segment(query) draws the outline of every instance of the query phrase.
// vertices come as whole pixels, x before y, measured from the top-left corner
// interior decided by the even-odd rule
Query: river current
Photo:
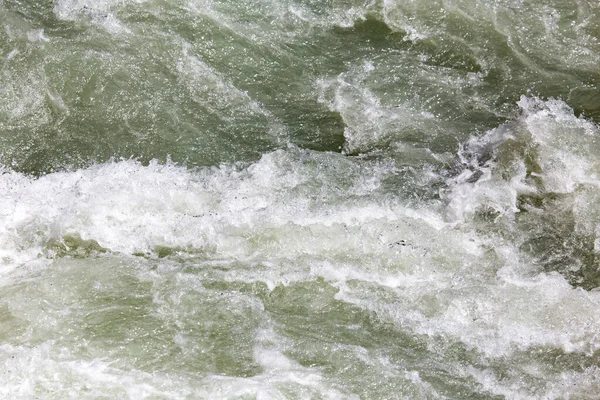
[[[600,399],[600,2],[589,0],[0,0],[0,399]]]

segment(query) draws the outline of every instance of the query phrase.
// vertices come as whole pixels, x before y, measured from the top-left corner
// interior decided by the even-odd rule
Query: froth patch
[[[113,0],[97,2],[92,2],[85,0],[60,0],[55,3],[54,11],[58,18],[66,20],[76,20],[87,17],[97,24],[101,26],[109,32],[114,34],[129,33],[129,29],[118,20],[112,12],[113,8],[122,4],[125,2],[118,0]],[[133,0],[138,3],[145,0]]]
[[[257,252],[263,254],[280,251],[291,254],[306,252],[316,254],[328,245],[319,242],[320,234],[345,229],[343,224],[356,225],[366,221],[393,216],[395,212],[388,207],[370,204],[362,200],[378,187],[376,174],[365,181],[366,170],[341,156],[319,155],[292,150],[267,154],[260,161],[245,168],[233,166],[192,170],[170,164],[162,165],[154,162],[146,167],[135,161],[110,162],[79,171],[48,174],[37,179],[7,171],[0,179],[0,185],[4,186],[3,209],[8,211],[2,215],[5,252],[43,254],[50,244],[69,236],[86,241],[93,240],[103,249],[130,254],[151,252],[158,246],[193,250],[228,257],[250,257]],[[292,236],[304,232],[309,244],[293,240]],[[374,172],[386,175],[386,168],[377,168]],[[263,239],[276,247],[262,246]],[[328,243],[336,248],[343,244]],[[330,174],[336,170],[344,175]],[[343,203],[350,207],[338,207]]]
[[[448,196],[451,202],[448,210],[454,220],[472,214],[478,209],[487,208],[494,210],[499,217],[513,215],[519,212],[519,197],[574,194],[577,199],[580,193],[590,201],[591,192],[599,194],[600,183],[597,172],[600,165],[599,152],[599,132],[597,126],[591,122],[574,116],[573,111],[561,100],[543,100],[523,96],[518,103],[522,115],[515,121],[491,130],[481,137],[470,139],[458,153],[466,169],[449,182],[450,190]]]
[[[175,396],[189,396],[194,393],[191,382],[184,381],[170,376],[163,376],[136,371],[121,370],[110,366],[111,362],[104,360],[73,360],[64,354],[59,354],[50,341],[33,347],[0,345],[0,360],[6,370],[0,376],[0,393],[10,398],[27,399],[40,395],[44,398],[59,398],[80,397],[84,392],[86,396],[94,397],[111,396],[126,398],[142,398],[158,396],[168,398]]]

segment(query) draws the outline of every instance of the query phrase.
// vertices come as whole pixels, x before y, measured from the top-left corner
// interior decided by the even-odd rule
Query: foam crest
[[[12,211],[2,215],[6,252],[27,250],[28,254],[43,253],[50,244],[72,235],[97,242],[100,247],[129,254],[150,252],[157,246],[198,250],[236,257],[250,257],[255,251],[263,252],[265,248],[253,246],[254,231],[292,236],[303,231],[308,235],[310,246],[306,249],[301,242],[281,238],[277,241],[293,252],[305,250],[316,255],[324,245],[316,238],[332,230],[344,229],[344,224],[353,226],[380,218],[398,218],[391,209],[362,203],[360,199],[377,187],[377,175],[369,175],[369,183],[365,182],[366,173],[355,163],[338,156],[332,160],[327,156],[293,151],[279,151],[265,155],[260,162],[243,169],[233,166],[209,169],[189,170],[169,164],[161,165],[155,162],[145,167],[134,161],[113,162],[70,173],[56,173],[33,179],[10,171],[1,176],[5,191],[3,209]],[[328,165],[330,171],[347,167],[350,174],[338,181],[336,176],[326,176],[323,168]],[[345,201],[349,208],[337,208]],[[314,225],[314,230],[301,228]],[[385,176],[387,168],[379,172]]]
[[[433,120],[435,116],[428,114],[420,114],[408,106],[392,107],[381,104],[379,97],[371,91],[365,81],[375,67],[367,61],[360,66],[355,67],[351,72],[340,74],[335,80],[322,80],[318,82],[320,93],[320,101],[327,104],[331,110],[339,112],[343,119],[346,126],[344,133],[345,140],[344,150],[349,153],[368,150],[376,146],[389,143],[392,131],[400,131],[408,125],[416,125],[422,121]]]
[[[340,114],[344,121],[344,151],[348,153],[362,153],[384,148],[391,148],[407,160],[413,159],[435,161],[434,154],[455,150],[449,137],[453,136],[456,140],[466,138],[460,118],[475,112],[480,115],[489,113],[478,97],[466,94],[478,90],[482,84],[482,74],[431,66],[423,67],[423,57],[428,58],[426,54],[416,54],[398,49],[395,54],[385,58],[373,56],[354,63],[344,72],[334,78],[318,80],[319,101]],[[454,107],[455,113],[448,114],[449,107]],[[447,91],[448,87],[452,87],[452,96]],[[412,76],[409,83],[404,76]],[[389,75],[390,69],[398,72]],[[427,143],[429,148],[421,150]],[[437,147],[431,143],[440,143]]]
[[[419,22],[412,13],[402,9],[402,4],[399,3],[393,0],[384,0],[382,14],[387,25],[393,28],[405,31],[407,34],[406,40],[415,41],[426,39],[431,33],[430,29],[425,25]],[[412,2],[413,4],[408,7],[409,9],[420,2]]]
[[[542,101],[536,98],[522,97],[518,104],[522,113],[518,121],[501,126],[490,131],[480,138],[471,139],[459,155],[467,167],[451,184],[451,191],[448,197],[451,201],[449,209],[453,218],[474,213],[478,208],[487,207],[492,209],[500,216],[509,216],[519,212],[519,197],[525,195],[543,196],[550,194],[574,194],[576,199],[583,195],[586,200],[579,199],[580,203],[593,203],[592,199],[599,194],[600,182],[597,175],[600,161],[598,157],[598,128],[592,123],[582,118],[575,117],[572,110],[561,100]]]
[[[117,397],[133,399],[151,397],[172,398],[242,396],[255,396],[267,398],[286,398],[291,393],[335,399],[356,397],[341,385],[328,380],[322,369],[303,366],[284,353],[294,345],[275,331],[278,325],[271,321],[263,303],[255,295],[225,288],[218,282],[216,287],[195,273],[174,263],[162,262],[158,268],[147,268],[154,263],[150,260],[111,256],[98,258],[56,260],[51,267],[29,278],[24,286],[19,284],[1,288],[0,316],[3,320],[2,334],[10,329],[9,344],[0,345],[0,362],[7,368],[0,378],[5,392],[27,398],[35,394],[49,398],[60,398],[82,395],[97,396],[99,392]],[[206,266],[202,275],[217,273]]]
[[[471,377],[486,391],[495,395],[502,396],[513,399],[526,400],[533,400],[542,397],[548,399],[559,399],[575,397],[578,398],[593,398],[597,390],[597,379],[599,371],[597,367],[585,368],[582,373],[578,373],[566,372],[558,374],[552,374],[552,378],[542,389],[533,390],[522,383],[522,375],[516,375],[520,372],[511,372],[510,377],[499,377],[492,369],[478,370],[469,367],[464,374]],[[540,365],[527,365],[528,369],[536,375],[537,380],[547,379],[549,375],[543,375],[549,373],[538,366]]]
[[[6,370],[0,377],[1,386],[0,390],[5,396],[17,399],[29,399],[36,396],[47,398],[59,398],[80,397],[83,393],[89,397],[113,396],[123,398],[135,399],[152,397],[175,398],[191,396],[196,392],[193,381],[135,371],[120,370],[111,366],[111,362],[99,359],[87,361],[66,359],[55,353],[56,349],[50,341],[31,348],[6,345],[0,346],[0,359]]]
[[[0,1],[0,129],[0,337],[0,397],[31,398],[361,398],[596,398],[600,379],[600,273],[600,160],[597,89],[599,2],[579,0],[568,6],[557,0],[329,0],[174,0],[59,0],[44,3]]]
[[[421,272],[424,281],[412,283],[407,280],[402,287],[395,290],[382,290],[376,286],[348,282],[342,286],[338,298],[373,312],[385,321],[426,338],[432,348],[446,354],[453,343],[458,343],[468,351],[480,354],[479,363],[495,368],[509,360],[516,360],[521,357],[538,366],[538,370],[521,365],[512,365],[514,378],[503,380],[493,391],[500,394],[503,389],[516,394],[522,386],[522,379],[531,380],[530,390],[524,391],[525,398],[534,398],[541,395],[560,398],[573,392],[570,386],[546,385],[556,379],[574,382],[580,379],[588,382],[580,388],[583,393],[589,393],[593,379],[598,379],[599,372],[593,361],[600,347],[596,333],[600,326],[600,322],[592,316],[600,300],[596,293],[587,293],[581,289],[573,289],[558,275],[541,277],[531,280],[525,278],[497,284],[492,281],[486,284],[474,284],[470,278],[460,279],[455,276],[441,274],[429,275],[428,281]],[[564,356],[584,360],[586,365],[592,365],[582,372],[576,365],[567,371],[553,368],[553,363],[531,356],[539,351],[556,351]],[[446,289],[440,288],[440,281],[449,283]]]
[[[542,172],[535,172],[543,177],[544,189],[549,192],[562,193],[572,193],[581,185],[587,185],[600,186],[600,181],[597,174],[600,162],[598,155],[600,151],[599,131],[596,125],[582,118],[577,118],[573,115],[573,111],[563,102],[559,100],[542,101],[534,98],[522,97],[518,104],[524,112],[523,121],[524,126],[531,135],[538,154],[538,162]]]
[[[1,385],[0,394],[17,399],[27,399],[37,395],[46,398],[80,397],[83,393],[87,397],[100,397],[107,396],[132,399],[157,398],[181,399],[192,397],[211,398],[222,397],[253,396],[260,399],[287,399],[290,392],[305,396],[315,396],[326,399],[354,399],[358,398],[331,387],[315,372],[302,372],[302,367],[297,371],[280,369],[250,378],[241,378],[218,376],[209,376],[200,380],[195,377],[188,377],[121,369],[111,366],[112,362],[104,360],[78,361],[71,361],[53,353],[52,343],[45,343],[30,349],[6,345],[0,346],[0,359],[7,370],[0,378]]]
[[[125,2],[121,0],[107,0],[91,2],[87,0],[58,0],[55,5],[54,10],[57,17],[61,19],[77,21],[83,18],[89,18],[95,23],[102,27],[112,34],[124,34],[132,32],[128,28],[117,19],[113,12],[114,7],[122,6]],[[141,3],[147,0],[132,0],[131,3]]]
[[[306,368],[284,355],[282,351],[287,345],[284,339],[275,334],[272,327],[265,326],[257,332],[254,357],[263,369],[262,373],[251,378],[243,378],[212,376],[205,378],[205,383],[213,395],[218,394],[230,396],[254,396],[260,399],[287,399],[290,393],[306,398],[315,396],[326,399],[358,399],[359,397],[347,392],[340,386],[328,382],[318,368]],[[225,392],[222,388],[227,388]]]

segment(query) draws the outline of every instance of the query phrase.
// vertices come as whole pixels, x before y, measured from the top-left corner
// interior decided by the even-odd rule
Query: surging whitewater
[[[25,2],[0,2],[2,68],[0,211],[0,398],[99,398],[358,399],[421,398],[596,399],[600,392],[600,178],[600,134],[597,122],[598,5],[579,0],[576,12],[549,1],[483,4],[475,1],[355,2],[251,2],[154,1],[56,1],[47,10]]]

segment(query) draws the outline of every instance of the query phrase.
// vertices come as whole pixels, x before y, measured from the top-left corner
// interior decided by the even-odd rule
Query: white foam
[[[348,67],[348,71],[341,73],[333,78],[328,77],[317,80],[316,85],[319,95],[318,100],[340,114],[344,122],[344,151],[351,153],[365,153],[379,148],[392,147],[395,153],[401,154],[406,163],[422,163],[424,159],[434,161],[436,156],[428,149],[424,149],[417,143],[413,144],[416,131],[422,142],[435,141],[454,132],[454,120],[440,114],[446,105],[464,107],[468,105],[482,108],[477,99],[462,93],[481,84],[483,75],[430,67],[423,68],[420,56],[407,51],[399,51],[385,59],[376,58],[359,60]],[[421,90],[420,86],[433,88],[427,91],[443,93],[450,87],[454,89],[452,97],[428,94]],[[411,82],[406,81],[398,76],[411,76]],[[464,133],[456,132],[457,137]]]
[[[91,18],[92,21],[105,29],[109,32],[115,34],[125,34],[130,33],[129,28],[120,22],[112,12],[114,8],[129,2],[141,3],[147,0],[104,0],[100,1],[78,0],[59,0],[55,2],[54,12],[59,19],[68,20],[78,20],[86,17]]]
[[[360,201],[361,196],[368,196],[369,188],[377,188],[377,176],[371,175],[367,188],[362,172],[339,155],[337,160],[356,170],[343,183],[350,192],[341,192],[336,187],[339,183],[323,181],[315,188],[313,179],[337,179],[321,173],[318,160],[300,160],[297,151],[288,152],[279,151],[264,156],[261,161],[245,169],[226,167],[191,171],[172,165],[151,164],[145,167],[134,161],[111,162],[70,173],[54,173],[35,179],[8,171],[0,176],[4,194],[0,199],[5,213],[1,215],[4,257],[15,259],[10,263],[21,263],[46,253],[48,244],[69,235],[97,241],[99,245],[110,250],[127,254],[151,252],[156,246],[201,250],[224,257],[252,258],[255,253],[266,255],[274,251],[255,242],[254,235],[276,234],[271,243],[287,252],[317,254],[328,246],[343,249],[345,245],[321,241],[322,236],[345,229],[343,224],[354,226],[375,220],[405,218],[397,210]],[[347,207],[338,207],[348,193],[354,193],[355,199],[346,199]],[[292,239],[297,234],[305,234],[308,241],[303,243]],[[321,193],[324,204],[315,203],[314,193]],[[385,169],[380,169],[379,174],[386,174]]]
[[[530,98],[523,96],[517,104],[523,109],[522,123],[531,135],[539,155],[539,160],[545,187],[548,192],[567,193],[573,192],[578,186],[587,184],[596,186],[600,186],[600,181],[597,174],[600,166],[600,143],[598,139],[600,132],[594,124],[582,118],[577,118],[573,115],[573,111],[563,101],[557,100],[542,101],[536,98]]]
[[[90,398],[107,396],[132,399],[139,399],[159,396],[165,398],[185,398],[194,394],[198,389],[194,390],[194,383],[167,375],[151,374],[135,370],[129,371],[112,367],[110,362],[104,360],[74,361],[56,354],[56,350],[50,341],[34,347],[0,345],[0,359],[4,368],[0,378],[0,393],[4,398],[29,399],[41,396],[46,399],[79,397],[83,395]]]
[[[466,146],[462,154],[466,166],[484,171],[474,182],[470,172],[448,180],[447,202],[410,206],[401,197],[382,190],[384,181],[398,173],[393,163],[379,163],[327,153],[308,152],[293,147],[269,153],[249,166],[229,165],[191,170],[168,163],[144,165],[132,160],[105,163],[76,171],[49,174],[36,179],[4,169],[0,177],[0,235],[3,285],[21,281],[25,274],[45,268],[58,256],[56,245],[68,246],[68,236],[93,241],[129,263],[138,252],[157,260],[157,247],[165,246],[188,255],[195,269],[210,271],[224,282],[264,282],[270,291],[279,286],[321,278],[339,290],[334,299],[352,304],[405,331],[438,345],[443,342],[459,343],[485,360],[508,360],[530,350],[544,347],[589,357],[600,351],[600,319],[596,317],[600,301],[600,292],[573,288],[561,274],[541,272],[520,252],[517,239],[474,228],[468,215],[483,206],[499,210],[506,218],[515,213],[518,194],[550,190],[575,196],[582,231],[596,232],[598,223],[587,221],[599,193],[593,170],[597,164],[593,140],[597,127],[576,117],[559,102],[522,99],[523,115],[514,126],[497,128]],[[75,384],[60,390],[79,392],[87,384],[93,389],[106,384],[118,395],[132,397],[201,395],[222,397],[225,393],[270,398],[284,397],[286,389],[333,398],[352,397],[317,369],[304,367],[286,353],[286,339],[274,334],[275,328],[267,323],[261,301],[238,292],[228,297],[228,312],[248,320],[250,334],[257,330],[252,356],[263,371],[250,378],[207,376],[196,387],[180,376],[177,384],[142,372],[119,369],[102,360],[78,361],[57,356],[52,342],[46,348],[4,347],[5,354],[20,353],[19,375],[42,376],[5,385],[25,397],[38,390],[54,390],[47,377],[54,373]],[[192,323],[197,307],[180,307],[183,303],[207,298],[199,276],[180,273],[166,259],[157,272],[145,271],[145,279],[153,283],[153,313],[182,330],[172,339],[180,349],[192,349],[194,339],[182,329]],[[539,179],[550,182],[543,187],[532,183],[519,158],[506,156],[505,144],[513,140],[530,141],[535,147],[540,161]],[[475,370],[464,372],[495,393],[527,398],[533,395]],[[19,294],[10,305],[10,312],[32,322],[60,324],[46,316],[37,307],[20,301],[26,293]],[[433,396],[437,393],[415,374],[396,370],[403,378]],[[547,383],[535,387],[547,396],[567,396],[571,390]],[[357,348],[342,349],[379,368],[384,364]],[[563,382],[570,382],[580,375],[591,381],[598,373],[593,367],[583,373],[567,372]],[[566,185],[552,181],[566,168],[573,170]],[[482,165],[466,151],[481,154],[490,151],[493,157]],[[174,274],[180,287],[165,289],[160,283]],[[559,160],[562,168],[547,168],[550,160]],[[187,392],[176,391],[179,383],[191,389]],[[569,131],[582,137],[568,138]],[[88,270],[88,283],[95,279]],[[122,392],[128,384],[133,392]],[[98,259],[95,270],[102,272]],[[69,295],[60,293],[63,302]]]
[[[281,45],[298,39],[303,40],[317,29],[330,29],[335,26],[347,28],[353,26],[356,22],[365,20],[367,15],[376,7],[376,2],[372,0],[365,0],[361,2],[345,3],[330,3],[326,8],[317,3],[298,2],[293,0],[280,1],[276,0],[225,2],[216,2],[208,0],[190,0],[186,2],[186,7],[194,14],[207,16],[220,25],[229,29],[251,41],[264,47],[265,51],[270,52],[274,51],[287,56],[293,56],[286,47]]]
[[[403,3],[392,0],[384,0],[382,14],[387,25],[393,29],[405,31],[408,35],[404,39],[414,42],[425,39],[432,34],[426,25],[419,23],[417,19],[412,14],[415,12],[409,8],[408,10],[402,8]]]
[[[538,365],[521,366],[527,368],[529,373],[536,370],[533,374],[536,378],[547,382],[544,387],[534,389],[523,382],[521,371],[511,371],[510,377],[500,378],[492,369],[478,370],[474,368],[467,368],[465,375],[472,377],[483,389],[492,394],[518,400],[553,399],[576,398],[596,398],[598,390],[598,380],[600,373],[597,367],[585,368],[582,373],[566,372],[556,373],[549,371]]]
[[[474,154],[488,152],[497,158],[481,165],[478,157],[462,161],[471,167],[453,180],[448,198],[452,201],[449,208],[451,220],[459,219],[484,207],[492,208],[501,216],[509,216],[520,211],[517,206],[517,196],[524,194],[545,194],[552,193],[575,194],[575,202],[585,207],[585,212],[597,215],[590,206],[598,199],[600,184],[597,173],[600,167],[599,146],[598,138],[600,133],[594,124],[584,119],[575,117],[572,110],[563,102],[558,100],[542,100],[523,96],[518,103],[523,113],[518,121],[493,129],[480,138],[474,139],[466,145]],[[531,172],[523,157],[511,153],[509,146],[511,142],[525,147],[529,157],[541,170]],[[474,183],[469,180],[477,170],[482,174]],[[541,188],[531,177],[540,178],[543,183]]]
[[[339,112],[345,123],[344,135],[345,139],[344,150],[348,152],[366,151],[390,137],[395,132],[406,126],[416,125],[420,122],[431,120],[430,115],[424,115],[407,105],[401,105],[393,107],[382,105],[378,96],[369,89],[367,85],[363,82],[374,68],[371,63],[366,62],[359,67],[354,68],[351,72],[341,74],[335,79],[318,81],[317,85],[320,93],[319,100],[327,105],[333,111]]]
[[[33,29],[27,32],[27,37],[30,42],[39,42],[37,41],[48,42],[50,39],[44,35],[44,29]]]
[[[596,333],[600,327],[600,321],[592,316],[600,304],[600,295],[579,289],[574,289],[559,275],[543,275],[534,279],[521,278],[517,280],[492,282],[475,285],[472,278],[465,276],[460,279],[450,274],[438,273],[429,275],[429,280],[418,281],[411,279],[404,280],[402,285],[392,292],[381,291],[372,285],[355,285],[343,284],[337,297],[375,312],[382,318],[419,334],[433,337],[440,336],[457,338],[469,348],[475,349],[488,357],[499,358],[534,347],[549,347],[562,349],[566,353],[583,353],[590,356],[600,349],[600,341]],[[367,290],[371,296],[364,296]]]
[[[0,356],[4,369],[0,377],[0,396],[16,399],[29,399],[39,396],[46,399],[52,399],[80,397],[92,398],[109,396],[116,398],[138,399],[153,398],[183,399],[188,398],[232,398],[238,396],[253,396],[259,399],[285,399],[289,391],[327,399],[355,399],[359,397],[345,394],[327,385],[318,374],[299,368],[295,370],[280,370],[263,374],[250,378],[240,378],[220,376],[209,376],[203,379],[181,375],[145,372],[115,368],[106,360],[77,361],[63,360],[53,352],[52,343],[46,343],[32,348],[0,345]]]

